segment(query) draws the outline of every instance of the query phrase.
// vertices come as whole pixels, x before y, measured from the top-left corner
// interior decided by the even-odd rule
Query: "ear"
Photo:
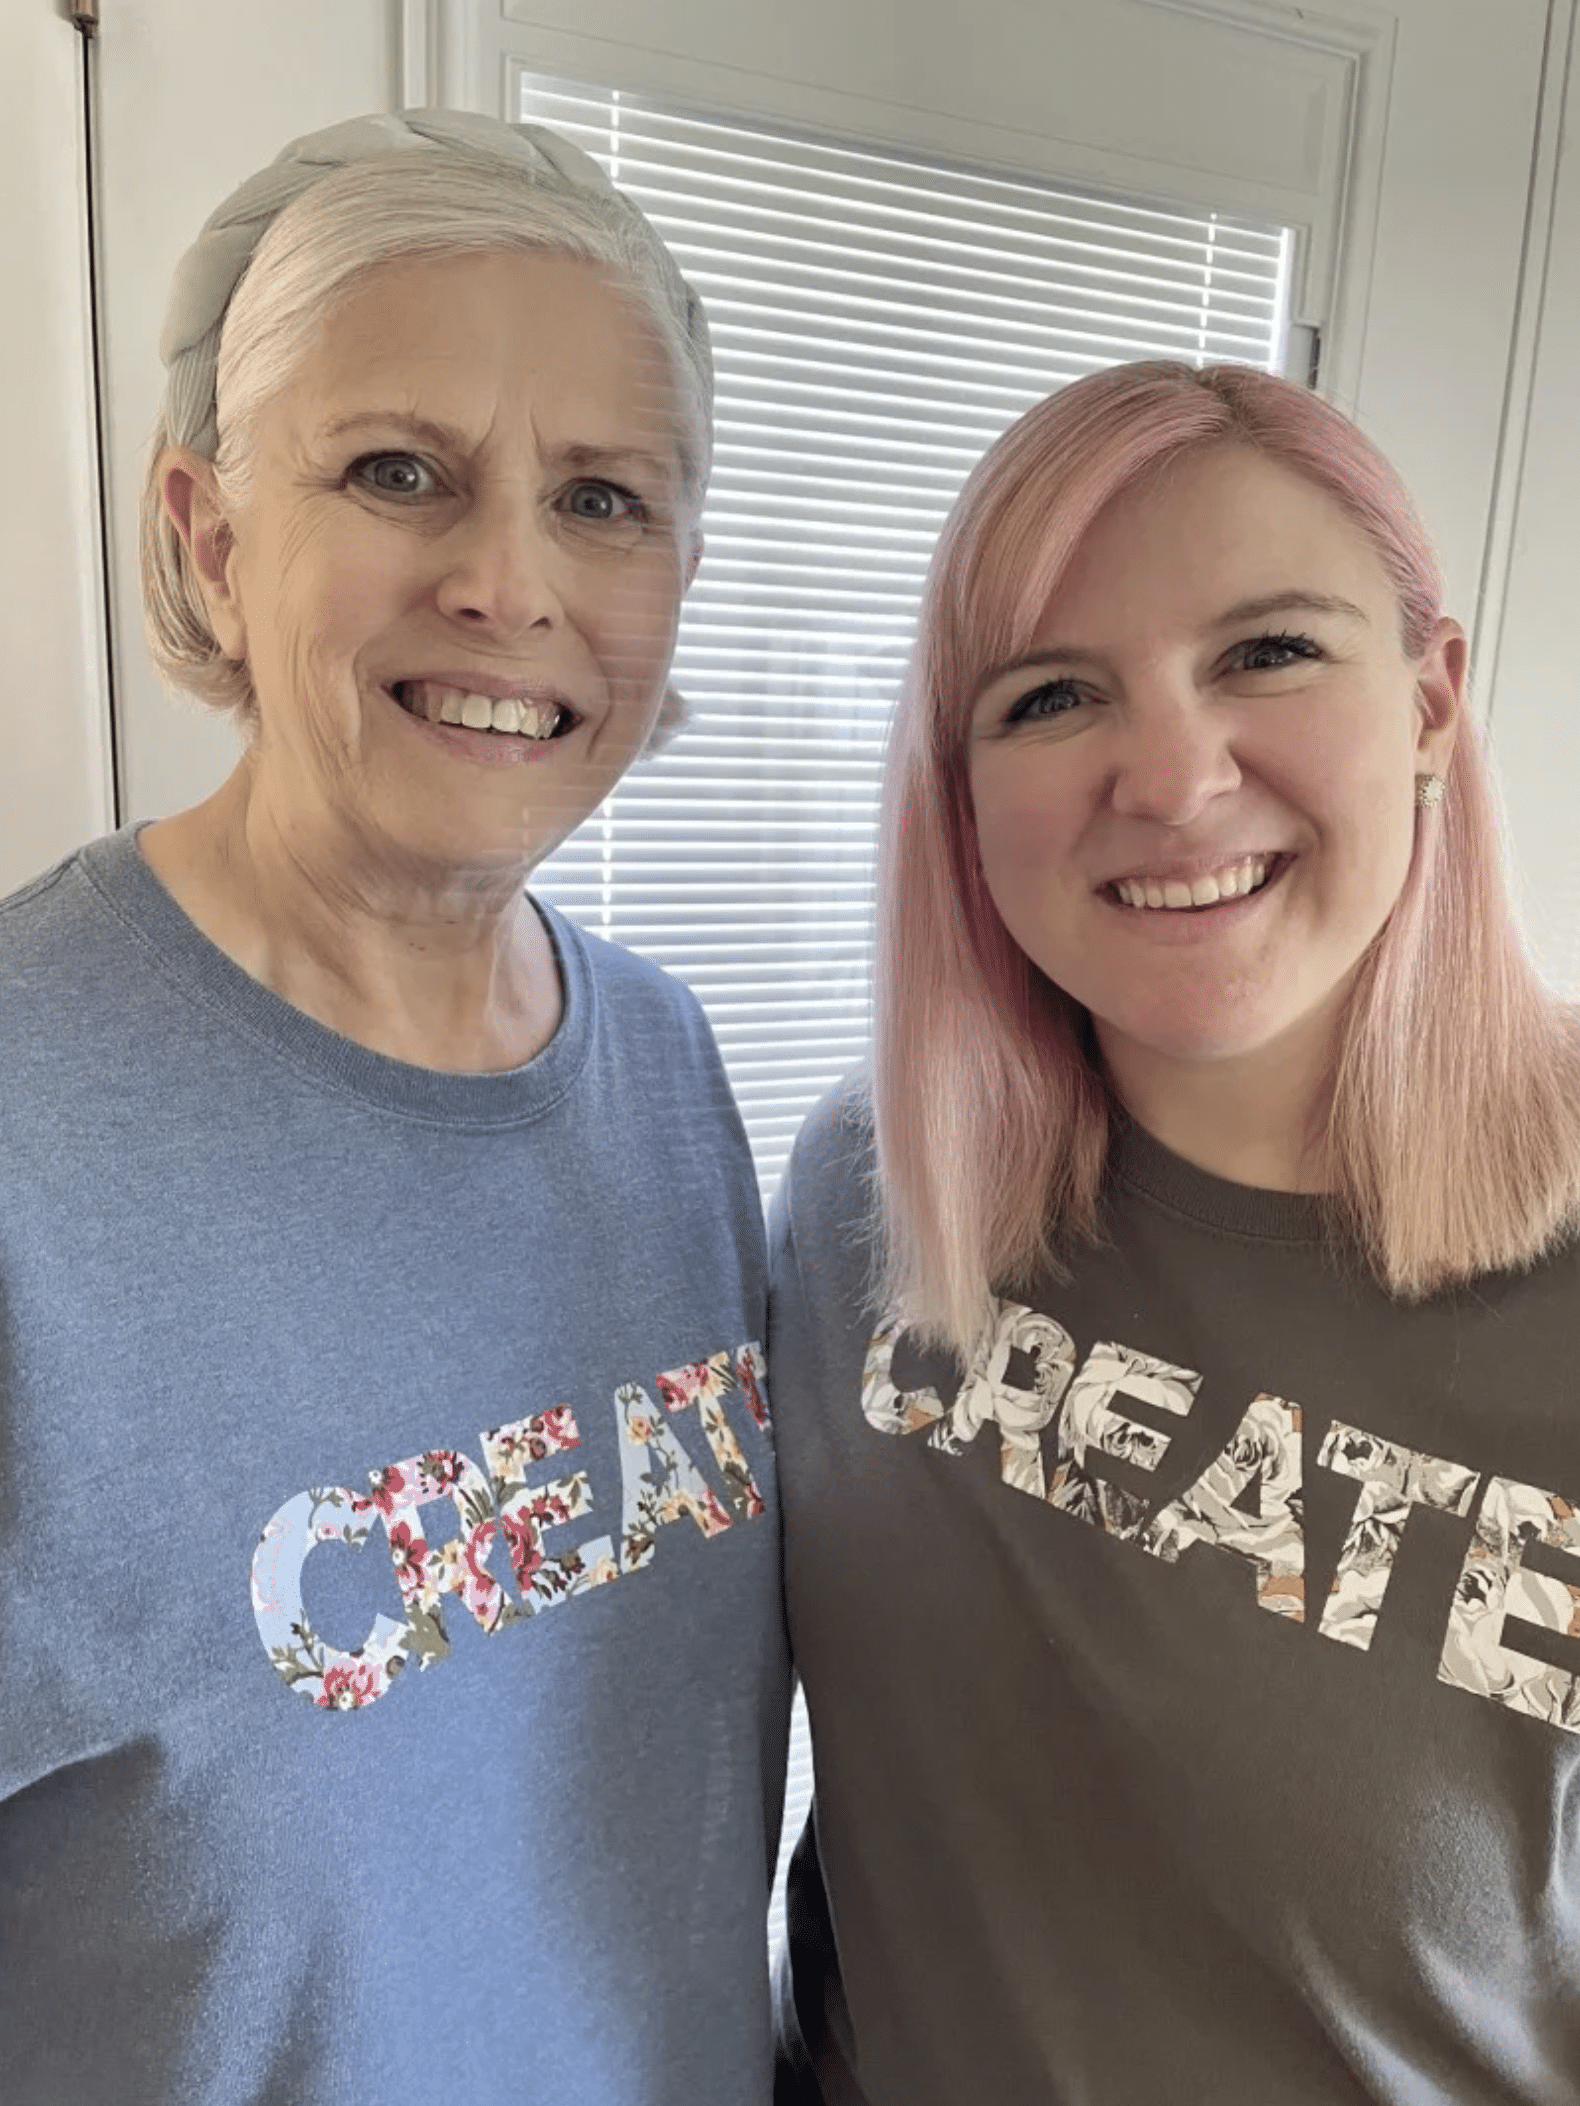
[[[189,557],[216,641],[225,656],[242,663],[246,657],[246,625],[234,574],[235,538],[218,486],[213,464],[186,447],[172,447],[162,456],[156,473],[163,506]]]
[[[1461,624],[1445,616],[1438,621],[1418,665],[1416,687],[1418,722],[1416,756],[1420,771],[1445,776],[1455,743],[1459,721],[1466,706],[1468,646]]]
[[[696,528],[691,531],[684,566],[683,575],[682,592],[688,591],[696,576],[704,551],[705,543],[701,528]]]

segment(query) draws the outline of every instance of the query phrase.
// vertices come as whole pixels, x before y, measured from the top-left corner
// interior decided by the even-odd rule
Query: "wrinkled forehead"
[[[308,335],[273,405],[276,429],[302,441],[345,426],[352,417],[389,412],[479,443],[491,435],[498,443],[528,427],[556,443],[649,453],[689,486],[697,458],[697,409],[686,368],[649,299],[618,269],[561,251],[537,248],[460,251],[399,257],[371,267],[346,280]]]

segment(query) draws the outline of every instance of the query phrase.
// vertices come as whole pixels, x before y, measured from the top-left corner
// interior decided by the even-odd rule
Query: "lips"
[[[1154,912],[1200,910],[1252,895],[1281,874],[1291,858],[1275,853],[1246,855],[1226,862],[1216,868],[1190,875],[1171,873],[1138,873],[1107,882],[1101,889],[1124,908]]]
[[[571,706],[559,696],[539,690],[492,696],[473,688],[434,680],[416,679],[393,682],[389,690],[399,705],[409,714],[427,722],[543,742],[561,736],[579,721]]]

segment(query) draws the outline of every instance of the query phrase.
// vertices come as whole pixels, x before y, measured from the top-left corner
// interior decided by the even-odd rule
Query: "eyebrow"
[[[335,419],[321,429],[324,439],[336,438],[350,431],[364,427],[396,429],[427,444],[452,448],[460,447],[466,442],[455,428],[416,415],[408,411],[371,408],[350,413]]]
[[[678,461],[641,448],[618,444],[600,445],[581,442],[570,444],[554,450],[552,457],[572,470],[591,470],[621,467],[643,469],[660,476],[676,472]]]
[[[1294,589],[1245,600],[1230,608],[1209,627],[1220,628],[1286,611],[1301,611],[1341,615],[1366,623],[1370,619],[1361,607],[1339,596]]]
[[[429,446],[456,452],[470,452],[472,443],[458,428],[405,411],[373,408],[347,413],[323,427],[322,437],[328,441],[365,427],[387,431],[396,430]],[[641,448],[617,444],[601,445],[588,442],[573,442],[550,450],[550,459],[568,471],[584,473],[619,468],[645,470],[659,477],[675,472],[677,463]]]
[[[1281,614],[1302,612],[1336,615],[1366,623],[1370,620],[1363,608],[1339,596],[1300,589],[1278,591],[1240,601],[1205,625],[1204,634]],[[979,693],[997,681],[1033,667],[1099,665],[1107,662],[1104,653],[1055,644],[1028,650],[992,669],[979,684]]]

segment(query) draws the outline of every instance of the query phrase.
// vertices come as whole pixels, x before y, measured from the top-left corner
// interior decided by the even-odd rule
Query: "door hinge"
[[[1297,323],[1289,324],[1286,356],[1283,371],[1287,377],[1310,389],[1317,389],[1320,376],[1322,347],[1321,330],[1318,325]]]
[[[97,33],[100,17],[99,0],[65,0],[65,10],[69,20],[86,37],[92,37]]]

